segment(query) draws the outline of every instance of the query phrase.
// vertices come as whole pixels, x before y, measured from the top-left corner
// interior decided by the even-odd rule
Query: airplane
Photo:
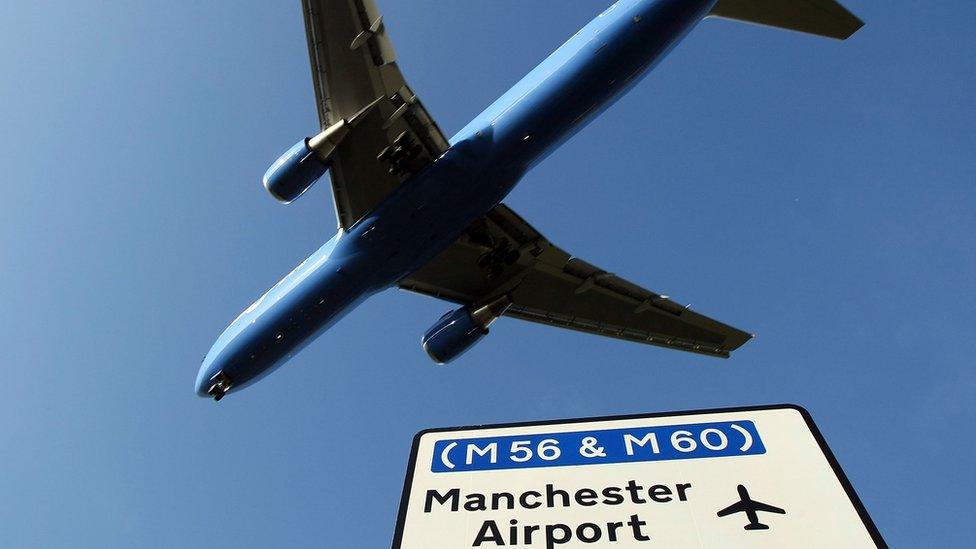
[[[715,16],[846,40],[864,24],[834,0],[620,0],[606,9],[449,140],[402,76],[382,16],[373,0],[301,0],[320,132],[295,144],[271,165],[262,182],[269,193],[281,203],[293,202],[329,171],[339,232],[245,310],[222,333],[204,359],[194,386],[199,395],[217,400],[249,385],[276,369],[368,297],[392,286],[452,302],[459,307],[441,317],[422,337],[422,346],[436,363],[449,363],[483,338],[492,322],[503,316],[646,344],[726,358],[751,338],[751,334],[712,319],[572,255],[545,238],[502,201],[524,175],[632,87],[706,17]]]
[[[721,517],[741,512],[745,512],[750,523],[744,526],[744,530],[768,530],[769,526],[759,522],[757,512],[764,512],[780,514],[786,514],[786,511],[780,508],[760,502],[751,499],[747,490],[744,485],[738,485],[737,489],[740,499],[740,501],[718,512],[716,516]]]

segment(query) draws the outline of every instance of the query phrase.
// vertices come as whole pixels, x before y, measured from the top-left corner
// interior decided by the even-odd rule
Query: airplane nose
[[[208,397],[206,390],[207,388],[206,382],[208,381],[209,377],[207,374],[208,366],[206,360],[198,372],[195,382],[195,391],[198,396],[203,397]]]

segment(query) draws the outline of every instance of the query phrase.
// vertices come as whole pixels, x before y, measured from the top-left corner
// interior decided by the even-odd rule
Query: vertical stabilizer
[[[864,23],[835,0],[720,0],[709,15],[818,35],[843,40],[849,37],[862,27]]]

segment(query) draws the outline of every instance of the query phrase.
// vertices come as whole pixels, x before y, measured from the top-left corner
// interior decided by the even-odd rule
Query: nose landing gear
[[[233,382],[229,376],[222,371],[220,371],[211,378],[212,385],[211,385],[206,393],[213,397],[215,401],[221,400],[229,389],[233,386]]]

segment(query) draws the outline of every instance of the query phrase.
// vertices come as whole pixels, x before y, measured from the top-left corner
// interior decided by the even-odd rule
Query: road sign
[[[393,549],[519,548],[524,549],[739,547],[759,548],[806,547],[887,547],[808,413],[798,406],[774,406],[431,430],[419,433],[414,441],[394,539]]]

